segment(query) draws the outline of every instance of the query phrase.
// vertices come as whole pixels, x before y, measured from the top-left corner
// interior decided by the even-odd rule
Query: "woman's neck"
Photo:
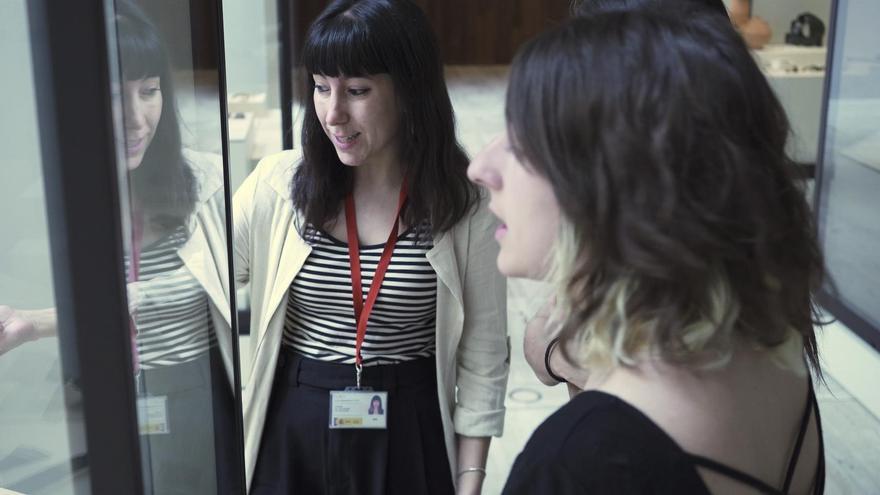
[[[385,161],[354,167],[354,181],[353,185],[355,197],[372,197],[378,195],[385,195],[391,192],[399,191],[403,180],[403,167],[396,161]]]
[[[388,239],[388,233],[398,206],[398,195],[403,179],[403,171],[400,165],[379,167],[372,163],[368,165],[362,165],[354,168],[354,183],[353,196],[356,209],[358,240],[361,244],[375,244],[383,242]],[[346,227],[345,209],[341,209],[339,216],[334,223],[326,227],[329,233],[338,239],[343,239],[348,242]],[[399,232],[403,230],[403,226],[399,226]]]

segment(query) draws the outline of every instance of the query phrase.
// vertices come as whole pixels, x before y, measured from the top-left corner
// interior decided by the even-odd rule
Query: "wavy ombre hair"
[[[808,206],[785,148],[790,129],[785,113],[745,45],[726,18],[713,13],[687,15],[643,9],[636,11],[603,13],[574,19],[526,44],[513,62],[505,112],[515,154],[552,184],[563,216],[552,264],[553,278],[559,283],[563,341],[580,343],[575,361],[593,367],[632,364],[647,353],[672,363],[704,367],[725,364],[731,355],[734,337],[741,337],[762,349],[778,349],[795,332],[802,337],[805,355],[814,368],[819,369],[814,327],[818,314],[812,300],[824,277],[824,265]]]

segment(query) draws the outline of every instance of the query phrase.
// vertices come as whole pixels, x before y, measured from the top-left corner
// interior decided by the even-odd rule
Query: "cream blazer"
[[[219,155],[183,149],[183,156],[192,169],[198,185],[198,201],[195,210],[188,223],[189,239],[177,252],[186,267],[207,293],[209,304],[210,315],[231,390],[234,384],[230,300],[230,292],[228,256],[227,251],[225,193],[223,185],[223,162]]]
[[[437,236],[426,258],[437,273],[436,358],[439,402],[451,472],[456,470],[455,434],[478,437],[502,435],[505,410],[504,402],[509,366],[509,346],[506,321],[506,281],[496,269],[498,247],[493,238],[496,222],[483,203],[449,231]],[[292,205],[290,187],[293,172],[300,159],[300,152],[285,151],[264,158],[236,192],[233,201],[233,250],[236,282],[241,285],[250,283],[253,366],[244,395],[245,466],[248,488],[253,476],[282,338],[289,288],[312,249],[300,236],[295,226],[297,217]]]

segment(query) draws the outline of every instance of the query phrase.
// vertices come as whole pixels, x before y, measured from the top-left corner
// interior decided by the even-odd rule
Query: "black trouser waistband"
[[[287,346],[282,346],[277,367],[276,380],[282,380],[290,386],[306,385],[331,390],[338,390],[356,385],[356,373],[354,364],[340,364],[326,362],[306,357]],[[429,384],[436,387],[436,366],[434,357],[430,357],[388,365],[364,366],[360,385],[380,390],[389,391]]]

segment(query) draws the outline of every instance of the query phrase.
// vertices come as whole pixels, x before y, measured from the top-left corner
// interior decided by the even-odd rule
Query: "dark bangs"
[[[303,63],[309,74],[320,74],[332,77],[346,76],[358,77],[391,72],[386,62],[397,54],[387,53],[382,48],[388,45],[382,37],[371,31],[366,23],[344,11],[324,16],[315,22],[309,32],[303,48]]]
[[[600,127],[594,123],[606,117],[603,106],[597,104],[596,81],[590,80],[590,71],[582,68],[593,67],[598,63],[589,51],[581,50],[572,42],[570,32],[547,38],[526,44],[518,53],[512,63],[505,105],[505,118],[511,146],[515,155],[532,170],[558,184],[568,183],[571,177],[579,177],[582,160],[592,152],[591,145],[597,140]],[[557,190],[564,207],[572,203],[581,204],[579,192],[565,198],[567,190]],[[571,99],[571,95],[577,95],[577,102]],[[608,87],[615,85],[613,81],[608,81]],[[572,61],[577,61],[577,67],[572,67]],[[604,74],[611,79],[612,72]]]
[[[125,80],[133,81],[150,77],[161,77],[166,76],[165,71],[167,57],[161,40],[158,36],[158,32],[143,19],[139,22],[134,22],[130,16],[117,16],[117,32],[120,62],[123,76]]]
[[[546,148],[539,144],[546,136],[544,132],[540,132],[547,123],[539,117],[546,114],[542,103],[554,94],[553,89],[556,73],[539,71],[532,68],[536,64],[547,63],[536,52],[541,46],[535,43],[530,43],[522,48],[512,62],[505,102],[505,117],[510,145],[517,158],[533,167],[541,164],[542,156],[535,148]],[[550,171],[541,170],[542,175]]]

